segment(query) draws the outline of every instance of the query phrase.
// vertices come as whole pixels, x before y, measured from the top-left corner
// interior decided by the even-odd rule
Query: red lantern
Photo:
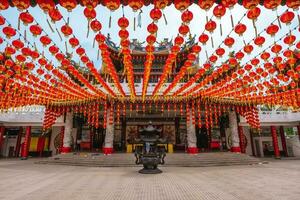
[[[265,61],[269,59],[270,57],[270,53],[266,52],[263,52],[260,57]]]
[[[77,5],[77,1],[75,0],[59,0],[59,3],[62,7],[66,8],[68,12],[71,12]]]
[[[150,16],[152,19],[152,20],[156,22],[157,21],[162,17],[162,13],[160,9],[157,8],[153,8],[150,12]]]
[[[216,22],[215,22],[212,20],[211,20],[207,22],[205,26],[205,28],[208,32],[212,33],[216,28]]]
[[[216,6],[213,10],[214,17],[215,16],[218,18],[220,18],[224,16],[226,12],[226,10],[225,6],[224,6],[221,4],[217,5]]]
[[[187,10],[183,12],[181,16],[182,22],[187,23],[187,24],[191,22],[190,21],[193,19],[193,15],[191,11]]]
[[[73,37],[69,39],[69,42],[72,47],[73,48],[74,48],[79,45],[79,40],[77,38]]]
[[[247,45],[243,48],[244,50],[247,54],[250,54],[253,50],[254,49],[252,45]]]
[[[291,46],[295,41],[296,39],[297,38],[293,35],[289,35],[284,38],[284,43]]]
[[[188,33],[189,33],[190,30],[188,26],[184,24],[182,24],[179,28],[179,30],[178,30],[180,34],[182,34],[184,36]]]
[[[99,1],[97,0],[81,0],[82,4],[89,9],[93,9],[98,5]]]
[[[48,13],[50,18],[51,18],[52,22],[60,21],[62,19],[62,15],[61,14],[57,8],[51,10],[50,9]]]
[[[23,23],[25,25],[31,24],[34,20],[34,19],[31,14],[27,11],[25,12],[20,13],[19,18]]]
[[[147,30],[149,33],[154,34],[157,32],[158,28],[156,24],[154,23],[152,23],[148,25]]]
[[[48,12],[53,9],[55,8],[55,4],[53,0],[37,0],[37,3],[44,12]]]
[[[13,41],[12,40],[12,45],[18,50],[24,47],[24,43],[20,40],[18,39]]]
[[[35,37],[41,34],[42,32],[42,28],[38,25],[31,25],[30,27],[30,31],[33,35]]]
[[[207,11],[208,10],[213,6],[214,2],[214,0],[200,0],[198,1],[198,5],[199,5],[201,9],[203,9]]]
[[[272,24],[267,28],[266,32],[273,37],[278,31],[279,29],[280,28],[276,25]]]
[[[156,41],[156,37],[154,35],[151,35],[147,36],[146,40],[149,45],[153,45]]]
[[[5,34],[8,39],[16,35],[16,30],[10,26],[7,26],[2,29],[2,30],[4,34]]]
[[[8,0],[4,0],[0,1],[0,10],[4,10],[8,9],[9,5],[9,4]]]
[[[127,39],[129,36],[129,32],[128,31],[124,29],[125,30],[120,30],[119,33],[119,37],[123,40]]]
[[[72,28],[67,24],[65,24],[65,25],[61,27],[61,31],[64,35],[66,37],[70,36],[73,32]]]
[[[236,53],[235,57],[240,60],[244,57],[244,53],[240,51]]]
[[[222,5],[223,5],[228,8],[232,8],[237,2],[237,0],[221,0]]]
[[[273,47],[271,49],[272,52],[277,54],[282,50],[282,46],[277,44],[273,45]]]
[[[88,20],[89,21],[90,21],[96,17],[96,11],[93,9],[85,8],[84,10],[84,14],[85,16]]]
[[[8,56],[12,55],[16,53],[16,50],[12,47],[9,46],[5,48],[4,51],[7,56]]]
[[[282,0],[264,0],[264,6],[268,9],[272,9],[272,10],[277,8],[281,3]]]
[[[237,25],[236,26],[234,30],[239,36],[242,36],[246,30],[247,29],[246,25],[245,25],[241,23],[240,23]]]
[[[104,35],[102,34],[98,34],[95,36],[95,40],[99,43],[101,43],[105,42],[105,38],[106,39]]]
[[[123,16],[124,17],[122,17],[118,20],[118,24],[121,29],[125,29],[129,26],[129,22],[127,18]]]
[[[224,55],[225,51],[224,49],[220,47],[221,48],[216,49],[216,54],[220,57],[222,57]]]
[[[177,10],[182,11],[186,10],[189,6],[190,4],[190,0],[174,0],[174,2],[173,2],[175,7]]]
[[[4,25],[5,23],[5,18],[2,16],[0,16],[0,26]]]
[[[243,6],[247,9],[251,9],[255,7],[259,4],[259,0],[243,0]]]
[[[199,42],[203,44],[204,46],[206,44],[209,38],[210,37],[206,34],[204,33],[200,35],[199,38]]]
[[[235,41],[232,37],[228,37],[224,40],[224,44],[230,48],[231,48]]]
[[[44,45],[42,46],[46,46],[50,44],[51,43],[51,39],[47,36],[43,36],[41,37],[40,38],[40,42]]]
[[[183,37],[182,37],[178,35],[175,39],[174,41],[175,45],[179,46],[183,44],[184,40]]]
[[[11,0],[12,4],[19,10],[25,10],[29,8],[30,4],[30,0]]]
[[[104,4],[109,10],[113,11],[117,10],[120,6],[120,0],[104,0]]]
[[[295,15],[294,13],[290,11],[287,11],[280,16],[280,21],[286,24],[290,24],[293,19],[294,19]]]
[[[94,20],[90,23],[90,25],[91,29],[95,32],[99,32],[102,28],[102,24],[96,19]]]
[[[195,45],[192,47],[192,51],[195,53],[199,53],[201,51],[201,47],[199,45]]]
[[[54,45],[53,45],[49,47],[49,52],[53,55],[57,53],[58,53],[59,50],[58,47],[57,47]]]
[[[300,1],[298,0],[286,0],[286,4],[288,7],[293,9],[296,10],[298,9],[300,5]]]
[[[257,20],[257,19],[259,16],[261,12],[260,8],[256,7],[255,7],[251,9],[250,9],[247,14],[247,17],[252,20]]]
[[[256,45],[261,47],[264,43],[265,42],[265,38],[261,36],[257,36],[259,37],[255,38],[254,42]]]
[[[169,0],[153,0],[153,3],[156,8],[163,9],[169,4]]]
[[[143,0],[128,0],[128,4],[133,10],[135,12],[140,9],[141,9],[143,5],[144,5]]]

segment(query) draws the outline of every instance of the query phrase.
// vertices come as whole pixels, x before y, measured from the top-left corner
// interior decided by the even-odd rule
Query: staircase
[[[227,152],[214,152],[210,153],[201,153],[194,155],[183,153],[179,153],[167,154],[164,167],[201,167],[220,166],[243,165],[249,165],[262,163],[262,161],[257,158],[249,156],[244,154],[240,154]],[[67,165],[76,166],[99,167],[131,167],[135,166],[135,158],[133,154],[119,153],[114,154],[110,155],[104,155],[100,153],[70,153],[52,157],[36,162],[38,164],[52,164]]]

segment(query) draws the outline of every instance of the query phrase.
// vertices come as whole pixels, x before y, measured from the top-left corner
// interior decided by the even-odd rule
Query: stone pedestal
[[[195,124],[192,123],[192,111],[190,108],[188,115],[189,113],[189,121],[187,121],[187,143],[188,149],[187,147],[187,152],[191,154],[195,154],[198,153],[197,143],[197,139],[196,134]]]
[[[30,146],[31,136],[31,126],[27,126],[29,127],[26,127],[25,137],[22,150],[21,155],[21,159],[27,159],[28,157],[29,150]]]
[[[105,137],[103,149],[103,153],[106,155],[112,154],[113,152],[113,147],[114,131],[114,117],[113,115],[112,122],[111,124],[109,121],[109,117],[111,114],[111,109],[108,108],[107,111],[107,124],[105,132]],[[114,114],[113,112],[112,115]]]
[[[231,142],[231,152],[241,152],[240,143],[239,137],[238,130],[237,116],[235,111],[230,111],[229,114],[229,128],[231,132],[231,138],[230,136]]]
[[[69,113],[66,113],[66,118],[64,131],[63,140],[63,145],[61,151],[61,153],[67,153],[71,152],[72,137],[73,121],[73,114],[71,112],[67,112]]]

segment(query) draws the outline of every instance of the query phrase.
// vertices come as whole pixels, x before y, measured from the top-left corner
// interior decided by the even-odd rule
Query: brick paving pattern
[[[0,200],[70,200],[129,200],[133,199],[146,200],[186,200],[255,200],[300,200],[300,160],[272,161],[268,164],[263,165],[243,166],[209,167],[198,168],[188,167],[161,167],[163,174],[153,175],[146,175],[138,174],[139,167],[125,167],[105,168],[52,165],[42,165],[34,164],[35,158],[27,161],[13,160],[0,160]]]

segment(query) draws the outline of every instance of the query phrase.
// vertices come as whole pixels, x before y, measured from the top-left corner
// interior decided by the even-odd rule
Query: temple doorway
[[[203,126],[200,128],[196,127],[196,132],[197,144],[197,148],[201,150],[199,151],[207,151],[209,147],[209,142],[208,133],[207,129]]]

